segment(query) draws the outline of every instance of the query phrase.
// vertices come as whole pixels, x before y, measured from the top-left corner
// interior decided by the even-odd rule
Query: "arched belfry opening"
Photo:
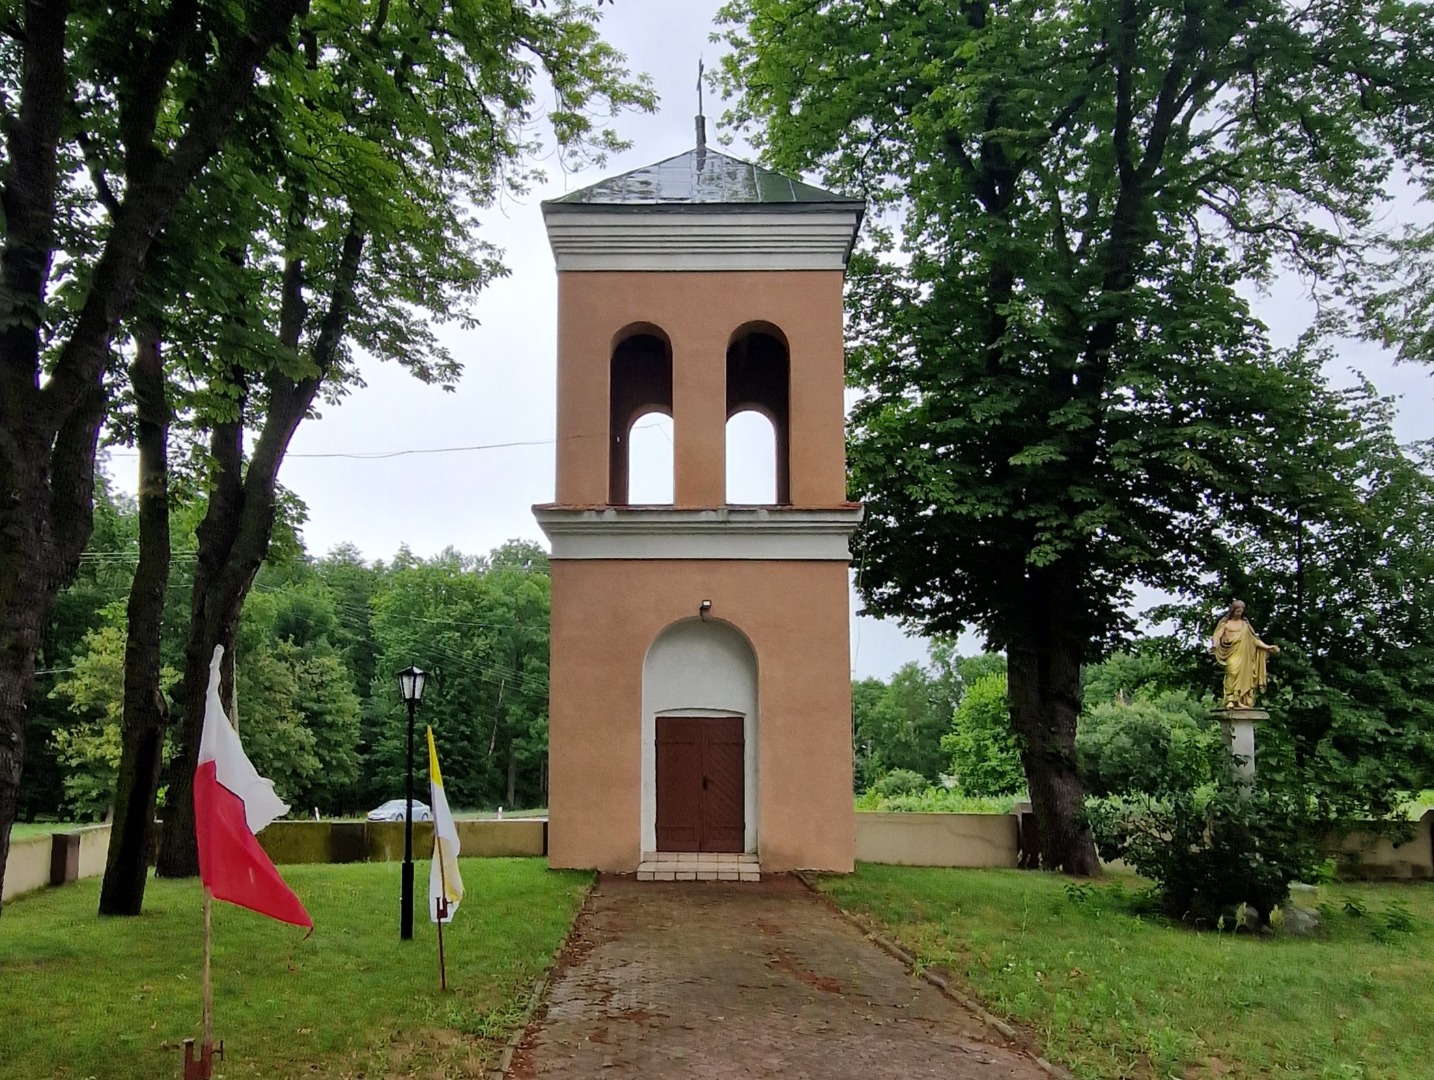
[[[609,394],[609,502],[614,505],[628,505],[631,469],[632,429],[639,419],[654,413],[671,417],[673,404],[673,373],[671,344],[665,333],[658,327],[648,324],[636,324],[616,334],[611,355]]]
[[[752,323],[738,329],[729,343],[726,360],[726,417],[729,422],[739,413],[757,412],[771,423],[774,444],[775,504],[791,503],[789,476],[789,402],[790,359],[785,337],[777,327],[763,323]]]
[[[726,502],[730,505],[770,505],[778,503],[776,483],[776,427],[766,414],[753,409],[747,409],[733,414],[727,421],[725,433],[726,468],[725,473]]]

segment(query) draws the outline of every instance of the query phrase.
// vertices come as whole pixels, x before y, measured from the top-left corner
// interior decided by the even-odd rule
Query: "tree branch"
[[[198,11],[197,0],[173,0],[157,26],[154,35],[145,48],[132,48],[132,73],[137,77],[132,93],[120,95],[119,126],[126,153],[126,172],[132,184],[142,184],[160,158],[160,152],[153,142],[159,114],[172,69],[195,34]]]
[[[120,210],[120,201],[115,195],[109,184],[103,163],[100,159],[97,147],[88,132],[82,131],[76,136],[80,146],[98,199],[113,218]]]
[[[110,338],[132,300],[148,249],[201,169],[225,139],[240,107],[249,101],[259,66],[276,43],[284,37],[295,18],[308,9],[308,0],[278,0],[258,7],[254,22],[223,57],[211,82],[197,98],[198,106],[172,154],[157,164],[145,181],[128,190],[93,275],[91,284],[71,335],[61,350],[51,379],[42,392],[43,408],[58,422],[104,370]]]

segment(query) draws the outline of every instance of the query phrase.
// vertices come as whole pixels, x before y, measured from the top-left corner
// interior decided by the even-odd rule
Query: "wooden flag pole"
[[[446,974],[443,933],[443,921],[447,914],[447,905],[446,896],[439,901],[438,909],[439,919],[437,923],[438,943],[438,954],[440,970],[440,989],[446,991]]]
[[[206,885],[203,890],[203,921],[204,937],[203,944],[202,1011],[203,1049],[207,1053],[212,1052],[213,1040],[213,1007],[211,969],[212,943],[212,893]]]
[[[446,991],[446,969],[444,951],[443,930],[444,920],[448,915],[448,908],[446,878],[446,870],[442,854],[441,843],[435,834],[435,856],[439,861],[441,891],[436,910],[438,917],[437,924],[441,990]]]
[[[213,1036],[213,1008],[211,970],[212,944],[212,893],[206,885],[203,890],[203,945],[202,990],[202,1031],[203,1039],[198,1057],[194,1056],[194,1040],[190,1038],[184,1040],[184,1080],[210,1080],[215,1047]],[[219,1058],[223,1058],[222,1042],[218,1049]]]

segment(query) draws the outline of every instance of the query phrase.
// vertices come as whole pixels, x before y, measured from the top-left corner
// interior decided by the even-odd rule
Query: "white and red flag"
[[[313,921],[259,844],[255,834],[290,809],[274,792],[272,781],[259,776],[245,754],[237,732],[224,715],[219,694],[222,646],[216,646],[211,662],[205,716],[194,783],[195,815],[201,878],[205,888],[214,897],[282,921],[312,929]]]

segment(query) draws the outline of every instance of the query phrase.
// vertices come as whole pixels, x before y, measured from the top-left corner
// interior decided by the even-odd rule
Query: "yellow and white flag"
[[[463,886],[457,863],[460,850],[458,833],[445,795],[432,730],[429,726],[427,733],[430,762],[430,787],[434,845],[430,872],[429,903],[431,921],[436,922],[450,922],[463,894]]]

